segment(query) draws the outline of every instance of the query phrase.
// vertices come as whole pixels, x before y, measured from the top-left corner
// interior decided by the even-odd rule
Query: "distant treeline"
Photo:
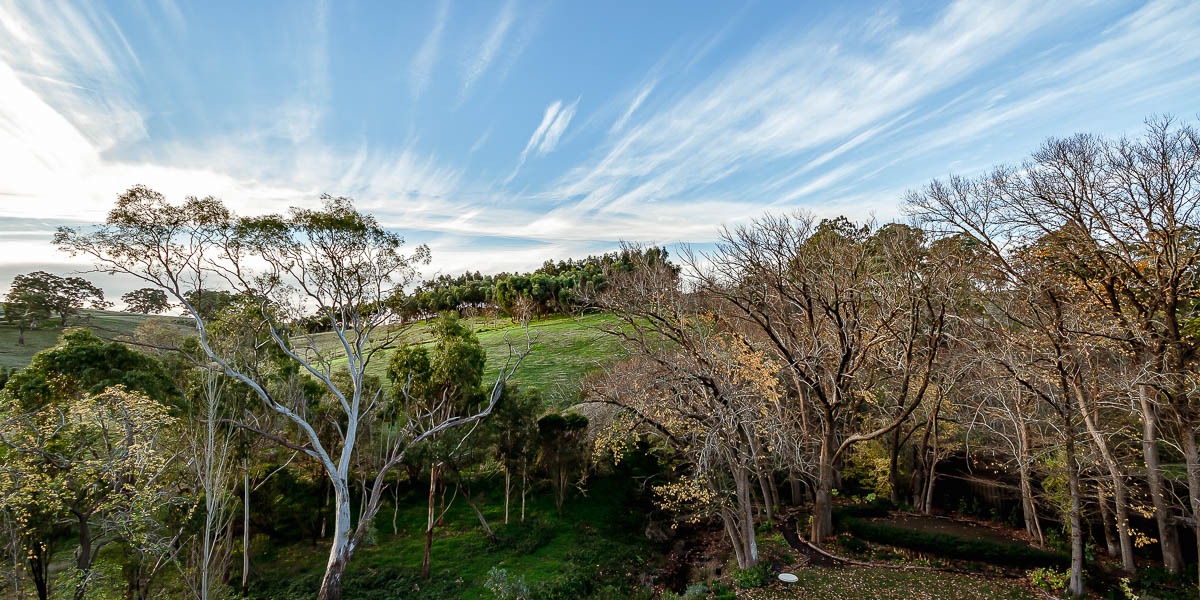
[[[410,292],[397,299],[405,315],[411,318],[431,316],[450,309],[463,312],[496,310],[514,318],[539,316],[570,311],[578,307],[579,291],[589,288],[600,291],[608,285],[604,272],[621,273],[633,270],[635,265],[656,264],[669,264],[668,251],[661,247],[626,247],[621,250],[581,259],[549,260],[533,272],[484,275],[476,271],[452,277],[445,275],[423,282]]]

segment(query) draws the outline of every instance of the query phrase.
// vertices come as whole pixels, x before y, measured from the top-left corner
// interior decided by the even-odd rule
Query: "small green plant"
[[[1119,581],[1119,587],[1123,594],[1126,600],[1140,600],[1140,596],[1135,593],[1132,588],[1128,577],[1122,577]]]
[[[740,589],[751,589],[761,587],[767,583],[769,576],[768,565],[760,563],[756,566],[744,569],[735,569],[732,576],[732,581],[735,586]]]
[[[708,597],[709,589],[707,584],[703,582],[693,582],[687,586],[682,597],[685,600],[702,600]],[[1137,600],[1135,597],[1133,600]]]
[[[870,492],[872,493],[868,493],[865,497],[865,501],[868,503],[872,503],[876,500],[877,496],[874,492]]]
[[[506,569],[493,566],[488,572],[483,586],[492,593],[497,600],[529,600],[530,592],[523,575],[510,576]]]
[[[736,592],[722,582],[714,582],[711,589],[712,596],[712,600],[734,600],[736,597]]]
[[[1032,584],[1049,592],[1058,592],[1066,589],[1070,578],[1066,572],[1051,568],[1045,567],[1029,570],[1027,574]]]

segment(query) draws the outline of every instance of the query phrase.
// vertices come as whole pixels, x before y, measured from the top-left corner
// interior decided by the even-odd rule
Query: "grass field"
[[[512,380],[524,387],[538,390],[552,401],[570,400],[574,395],[582,375],[612,361],[620,350],[618,342],[593,328],[608,317],[601,315],[590,315],[578,318],[557,316],[531,322],[528,333],[533,342],[533,350],[525,359]],[[504,318],[490,319],[477,318],[469,320],[487,354],[486,382],[493,381],[510,356],[510,342],[518,351],[524,347],[526,335],[524,328]],[[56,344],[62,332],[56,319],[47,321],[38,329],[25,332],[25,346],[17,345],[17,329],[0,322],[0,367],[24,367],[35,353]],[[118,338],[130,335],[149,316],[137,314],[105,311],[86,311],[85,315],[70,321],[68,326],[87,326],[106,338]],[[431,343],[430,326],[423,321],[408,327],[400,340],[405,343]],[[386,369],[390,351],[386,351],[373,359],[368,371],[386,381]],[[337,351],[338,341],[333,334],[323,333],[313,337],[321,352]],[[190,333],[190,321],[179,318],[180,328]]]
[[[41,350],[54,346],[63,332],[58,319],[51,319],[43,322],[38,329],[26,331],[24,335],[25,342],[23,346],[17,344],[18,332],[16,328],[6,323],[0,322],[0,367],[22,367],[27,366],[34,354]],[[139,324],[151,316],[141,314],[106,311],[89,311],[68,321],[68,327],[79,326],[92,328],[100,337],[111,339],[131,335]],[[190,326],[190,321],[180,318],[176,320],[181,328],[187,330]]]
[[[554,403],[573,398],[582,375],[614,360],[621,350],[618,341],[594,328],[610,317],[602,315],[588,315],[580,317],[557,316],[530,322],[528,336],[533,342],[533,350],[523,361],[511,381],[524,387],[538,390]],[[523,327],[504,318],[494,319],[475,318],[469,320],[486,352],[487,360],[484,382],[491,383],[510,358],[510,343],[517,352],[524,348],[527,334]],[[432,342],[430,326],[422,321],[409,326],[400,339],[405,343],[425,344]],[[387,386],[386,372],[390,351],[385,351],[373,359],[368,368],[369,373],[379,376]],[[339,342],[332,333],[322,333],[312,337],[320,352],[336,352]]]

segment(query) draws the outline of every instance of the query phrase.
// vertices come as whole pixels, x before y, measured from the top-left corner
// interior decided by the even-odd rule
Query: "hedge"
[[[862,539],[883,544],[911,549],[952,558],[1018,567],[1039,567],[1044,566],[1069,567],[1070,559],[1068,555],[1038,549],[1018,544],[981,540],[972,540],[947,534],[926,532],[888,525],[868,522],[844,515],[839,522],[839,527]]]

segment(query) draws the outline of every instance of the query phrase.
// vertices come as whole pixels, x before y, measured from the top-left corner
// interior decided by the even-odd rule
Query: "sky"
[[[902,194],[946,174],[976,174],[996,164],[1018,162],[1047,138],[1081,132],[1137,136],[1150,115],[1170,114],[1194,123],[1200,112],[1200,2],[964,1],[947,3],[759,1],[553,2],[542,0],[392,2],[127,0],[79,2],[0,0],[0,292],[15,274],[40,269],[63,273],[85,269],[49,244],[55,226],[100,223],[120,192],[139,183],[179,200],[189,195],[219,197],[240,214],[282,212],[291,206],[317,206],[321,193],[348,196],[412,244],[429,244],[434,260],[423,274],[527,270],[550,260],[613,250],[620,242],[712,244],[720,228],[771,212],[799,211],[885,221],[900,218]],[[115,299],[131,283],[90,275]]]

